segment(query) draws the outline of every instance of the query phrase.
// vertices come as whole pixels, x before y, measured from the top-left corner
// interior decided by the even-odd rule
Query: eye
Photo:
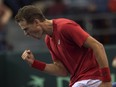
[[[30,29],[27,28],[22,29],[26,32]]]

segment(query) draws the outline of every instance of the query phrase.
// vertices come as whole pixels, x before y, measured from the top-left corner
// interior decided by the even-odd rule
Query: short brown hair
[[[15,20],[18,22],[23,21],[23,19],[25,19],[27,23],[33,23],[34,19],[38,19],[42,22],[45,21],[45,18],[41,10],[37,7],[33,5],[28,5],[26,6],[25,6],[19,9],[19,10],[16,16],[15,15]]]

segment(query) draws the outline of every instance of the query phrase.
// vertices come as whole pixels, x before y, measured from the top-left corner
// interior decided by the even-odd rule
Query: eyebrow
[[[25,31],[29,28],[23,28],[24,32]]]

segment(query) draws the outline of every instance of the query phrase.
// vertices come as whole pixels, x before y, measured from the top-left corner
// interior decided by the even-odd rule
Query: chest
[[[80,47],[74,43],[74,42],[63,37],[55,37],[54,39],[50,39],[50,45],[52,50],[55,54],[56,55],[62,57],[68,57],[66,56],[71,55],[75,54],[80,53]]]

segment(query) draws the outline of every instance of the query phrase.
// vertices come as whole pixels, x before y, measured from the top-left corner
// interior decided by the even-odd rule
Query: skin
[[[11,9],[10,9],[1,2],[0,3],[0,27],[4,27],[10,19],[12,15],[12,13]]]
[[[53,30],[52,20],[46,20],[43,22],[41,22],[37,19],[36,18],[32,24],[29,24],[25,21],[27,20],[24,20],[20,22],[19,21],[19,26],[20,26],[22,30],[24,30],[25,35],[30,36],[37,39],[43,38],[41,37],[45,34],[46,34],[50,36],[52,36]],[[107,58],[103,45],[92,37],[90,35],[86,40],[84,44],[83,44],[85,47],[93,49],[94,53],[95,53],[96,59],[100,66],[100,68],[107,67],[109,67]],[[54,75],[59,76],[67,76],[68,74],[68,72],[64,66],[61,62],[57,60],[58,61],[52,61],[54,62],[50,64],[46,64],[46,66],[44,70],[44,72]],[[26,61],[31,65],[35,59],[34,55],[33,54],[30,50],[25,50],[22,55],[22,58]],[[104,82],[106,83],[102,83],[99,87],[112,87],[111,84],[111,82]]]

